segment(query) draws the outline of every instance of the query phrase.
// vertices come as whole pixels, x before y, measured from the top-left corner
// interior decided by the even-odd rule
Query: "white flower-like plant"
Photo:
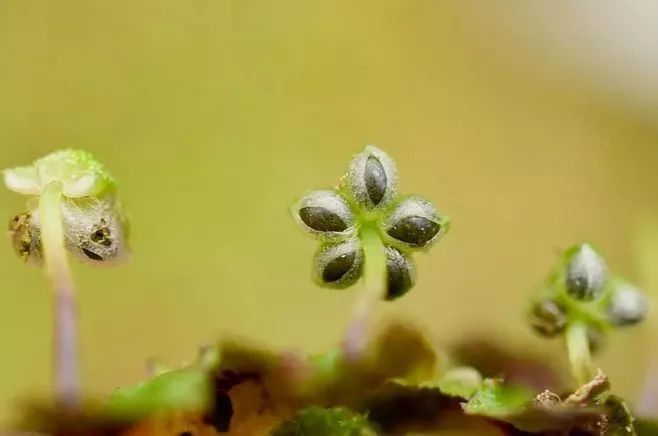
[[[54,353],[56,397],[63,405],[73,407],[78,402],[76,308],[73,280],[68,260],[68,254],[79,260],[96,264],[112,263],[122,259],[127,252],[128,225],[119,200],[114,180],[98,161],[89,152],[68,149],[55,152],[35,161],[32,165],[3,170],[4,182],[8,189],[27,196],[26,211],[15,216],[10,223],[10,234],[13,247],[19,257],[26,262],[44,266],[47,274],[53,285],[55,301],[54,306]]]

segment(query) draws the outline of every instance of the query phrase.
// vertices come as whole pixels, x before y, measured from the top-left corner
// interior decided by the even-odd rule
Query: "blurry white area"
[[[522,50],[521,56],[538,65],[545,74],[566,74],[579,85],[589,86],[642,112],[658,124],[658,0],[617,1],[613,0],[543,1],[502,0],[493,2],[468,2],[469,12],[478,15],[478,20],[483,24],[487,23]]]

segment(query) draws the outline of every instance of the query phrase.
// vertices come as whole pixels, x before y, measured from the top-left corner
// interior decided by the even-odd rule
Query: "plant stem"
[[[371,321],[372,309],[376,302],[385,296],[386,286],[386,257],[382,240],[375,227],[366,225],[362,228],[360,238],[364,254],[364,286],[357,299],[352,317],[349,323],[344,346],[346,355],[349,360],[355,361],[361,356],[366,344],[367,332]]]
[[[587,329],[587,325],[578,321],[568,324],[565,335],[569,359],[573,375],[578,385],[583,385],[592,379],[592,364]]]
[[[41,241],[47,276],[50,280],[54,288],[54,378],[56,399],[62,406],[72,408],[76,406],[78,402],[77,358],[77,333],[76,329],[77,317],[73,281],[66,251],[61,211],[62,189],[61,183],[53,182],[46,186],[39,199],[39,213],[41,229]]]

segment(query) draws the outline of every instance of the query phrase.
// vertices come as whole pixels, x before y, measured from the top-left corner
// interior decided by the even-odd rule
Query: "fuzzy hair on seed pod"
[[[387,275],[387,283],[386,300],[393,300],[398,298],[407,293],[415,285],[415,267],[411,259],[393,247],[387,246],[385,248],[386,255]]]
[[[553,337],[562,332],[567,325],[568,319],[566,312],[557,302],[551,299],[546,299],[533,304],[530,314],[530,323],[535,331],[542,336],[547,337]]]
[[[318,239],[326,241],[333,241],[348,238],[354,233],[355,227],[355,221],[354,216],[346,200],[336,192],[332,190],[321,190],[311,192],[302,197],[295,205],[292,212],[295,219],[301,228],[317,237]]]
[[[342,289],[350,286],[358,281],[362,273],[364,261],[364,254],[359,239],[351,239],[346,241],[335,244],[329,244],[321,246],[317,252],[314,259],[314,268],[313,273],[315,282],[321,286],[338,289]]]
[[[41,265],[43,260],[42,255],[40,228],[38,222],[38,214],[34,214],[27,212],[16,216],[9,222],[9,233],[13,248],[16,253],[24,262],[36,265]]]
[[[120,261],[124,259],[128,251],[127,242],[127,222],[121,211],[121,206],[114,197],[99,199],[92,197],[86,197],[78,199],[64,199],[62,205],[62,217],[66,247],[69,252],[80,261],[97,264],[101,263],[106,264]]]
[[[397,243],[406,248],[416,248],[427,247],[440,239],[440,238],[447,230],[447,218],[441,217],[438,211],[430,201],[418,196],[413,196],[402,200],[385,220],[384,227],[387,235]]]
[[[606,308],[606,313],[608,321],[613,325],[617,327],[623,327],[637,324],[645,318],[649,308],[649,303],[645,296],[635,287],[627,283],[623,283],[614,289]]]
[[[347,186],[356,203],[367,210],[380,209],[390,204],[395,198],[397,191],[397,170],[394,162],[385,152],[374,146],[368,145],[363,152],[359,153],[351,160],[346,177]]]
[[[601,296],[604,290],[608,275],[605,260],[588,244],[582,244],[573,248],[570,254],[566,268],[566,276],[565,283],[568,294],[577,300],[590,301]]]

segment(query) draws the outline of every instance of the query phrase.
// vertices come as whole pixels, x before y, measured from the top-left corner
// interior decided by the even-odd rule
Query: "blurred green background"
[[[356,292],[320,290],[310,282],[310,260],[316,244],[298,231],[288,215],[288,204],[307,190],[332,186],[344,172],[350,156],[368,142],[386,149],[397,160],[403,192],[425,194],[453,219],[452,231],[430,253],[417,256],[420,280],[413,292],[395,304],[380,304],[380,316],[413,319],[440,345],[483,331],[523,348],[561,355],[561,344],[536,339],[523,322],[526,299],[552,266],[558,251],[585,239],[600,247],[615,270],[649,289],[658,285],[655,269],[656,245],[647,241],[658,230],[658,130],[655,89],[641,80],[655,65],[612,57],[608,61],[644,74],[606,71],[605,44],[578,22],[588,10],[571,11],[563,2],[547,15],[519,2],[354,1],[186,1],[161,0],[97,2],[4,0],[0,5],[0,168],[24,164],[57,148],[76,147],[91,150],[115,174],[133,222],[132,259],[126,265],[104,269],[75,266],[80,302],[83,381],[88,392],[101,395],[145,377],[144,361],[154,356],[174,365],[193,359],[198,346],[235,333],[275,347],[320,351],[338,342]],[[0,423],[21,400],[50,392],[50,298],[48,285],[39,270],[22,265],[6,243],[0,254],[2,273],[0,292]],[[649,324],[612,336],[608,349],[598,358],[619,392],[635,400],[656,343]],[[3,189],[0,193],[0,217],[10,218],[23,209],[23,199]],[[575,49],[567,38],[552,39],[551,28],[574,33]],[[596,62],[587,63],[588,53],[597,53]],[[636,33],[640,24],[624,21]]]

